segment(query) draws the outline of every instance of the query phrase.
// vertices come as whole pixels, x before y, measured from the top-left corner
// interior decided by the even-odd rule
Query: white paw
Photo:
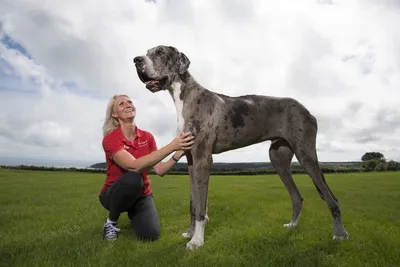
[[[188,239],[192,238],[193,234],[194,233],[187,232],[185,233],[183,233],[182,236],[183,238]]]
[[[197,249],[202,246],[203,246],[204,242],[205,241],[197,240],[192,239],[192,240],[187,243],[186,245],[187,249],[192,251]]]
[[[333,238],[331,239],[336,240],[340,241],[349,239],[349,235],[347,231],[345,230],[343,226],[340,227],[340,226],[334,229]]]
[[[282,225],[287,228],[292,228],[296,227],[297,223],[292,222]]]
[[[347,240],[349,238],[348,235],[344,236],[341,236],[333,235],[333,238],[331,239],[340,241]]]

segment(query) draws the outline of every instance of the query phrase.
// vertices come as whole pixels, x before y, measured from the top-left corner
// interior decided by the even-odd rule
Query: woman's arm
[[[133,157],[130,153],[123,149],[115,153],[113,160],[122,168],[126,170],[141,172],[147,169],[151,168],[171,153],[178,150],[186,150],[190,149],[194,142],[194,136],[192,136],[190,132],[177,136],[172,142],[162,148],[142,157],[138,158]]]
[[[175,152],[171,158],[168,161],[164,162],[160,162],[155,165],[154,168],[153,168],[156,174],[162,177],[163,176],[170,170],[185,153],[183,150],[181,150],[176,152]],[[174,159],[175,157],[176,161]]]

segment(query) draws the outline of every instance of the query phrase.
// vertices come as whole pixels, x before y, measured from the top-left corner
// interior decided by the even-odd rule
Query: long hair
[[[116,99],[121,96],[125,96],[129,98],[129,96],[125,95],[113,95],[110,99],[108,103],[106,111],[106,115],[105,120],[103,126],[103,136],[105,136],[112,132],[113,131],[118,127],[119,123],[118,119],[113,117],[112,114],[114,110],[114,106],[115,102]]]

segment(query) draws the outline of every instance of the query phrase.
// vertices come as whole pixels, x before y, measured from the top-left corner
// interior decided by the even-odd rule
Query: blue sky
[[[128,94],[133,98],[138,111],[137,125],[153,133],[160,148],[174,138],[176,131],[176,113],[170,96],[165,92],[153,94],[146,90],[134,71],[132,57],[145,53],[147,49],[159,44],[168,44],[176,47],[187,55],[191,62],[190,71],[202,85],[214,91],[228,95],[257,94],[294,97],[306,105],[319,121],[318,148],[320,161],[358,161],[366,151],[381,151],[388,158],[400,160],[400,108],[398,104],[400,83],[400,42],[399,23],[400,5],[393,1],[293,1],[288,5],[268,0],[257,0],[244,5],[239,1],[232,1],[228,6],[222,1],[165,1],[122,0],[117,3],[107,0],[101,5],[94,1],[33,1],[5,0],[0,3],[0,96],[3,100],[0,109],[0,157],[27,158],[45,158],[99,162],[105,160],[101,145],[101,129],[108,100],[113,94]],[[214,156],[214,161],[269,161],[268,151],[269,141],[249,147]]]
[[[0,57],[0,95],[14,93],[23,94],[29,97],[33,94],[37,94],[37,89],[34,82],[33,78],[29,77],[25,80],[20,78],[19,74],[15,72],[15,70],[10,62]],[[21,54],[28,59],[32,59],[31,55],[28,52],[22,45],[14,40],[8,35],[4,32],[2,28],[2,24],[0,22],[0,40],[1,44],[3,44],[5,48],[11,52]]]
[[[11,38],[10,36],[3,32],[1,23],[0,26],[0,31],[2,36],[1,41],[5,46],[6,48],[10,49],[15,50],[20,53],[21,53],[25,56],[30,59],[32,59],[32,57],[24,47],[19,43]]]
[[[21,79],[9,62],[1,59],[0,62],[0,79],[1,83],[0,87],[0,91],[5,91],[17,93],[30,94],[34,94],[38,92],[36,84],[35,79],[31,77],[27,77],[27,80]],[[0,40],[3,45],[7,49],[16,53],[19,53],[25,57],[30,60],[35,64],[39,65],[23,45],[18,42],[8,35],[9,34],[4,33],[0,23],[0,36],[3,36]],[[61,81],[59,87],[52,88],[55,90],[66,90],[78,95],[88,95],[92,97],[105,97],[100,95],[95,91],[90,91],[80,87],[78,83],[73,81]]]

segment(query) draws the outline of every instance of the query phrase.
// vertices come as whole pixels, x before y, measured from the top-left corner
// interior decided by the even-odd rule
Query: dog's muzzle
[[[153,78],[148,75],[146,71],[146,66],[144,58],[140,56],[134,58],[134,62],[139,79],[145,84],[147,89],[154,93],[155,92],[162,90],[166,90],[167,89],[167,85],[168,77],[166,76],[160,79]]]

